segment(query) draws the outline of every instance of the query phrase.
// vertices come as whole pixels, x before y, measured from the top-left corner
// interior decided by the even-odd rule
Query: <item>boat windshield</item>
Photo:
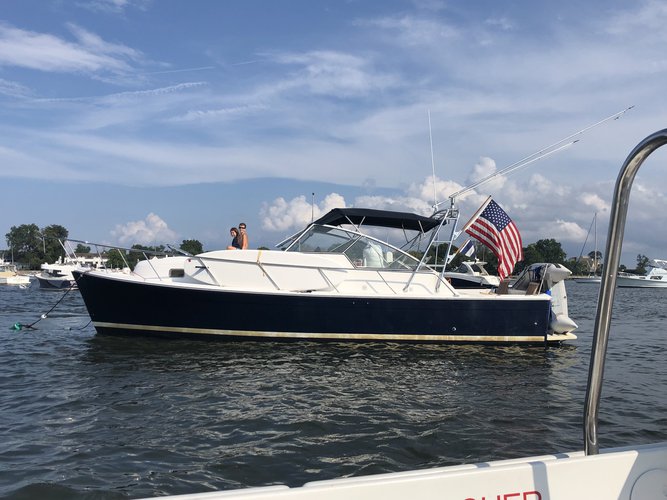
[[[473,270],[481,275],[488,275],[488,273],[485,268],[483,264],[475,263],[470,265]]]
[[[362,234],[336,227],[313,225],[285,250],[295,252],[309,252],[340,253],[345,254],[355,267],[360,267],[415,270],[419,264],[419,260],[412,256],[392,246]]]

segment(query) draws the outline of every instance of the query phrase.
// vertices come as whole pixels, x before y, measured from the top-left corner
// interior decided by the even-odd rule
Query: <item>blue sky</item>
[[[121,245],[172,243],[195,237],[209,250],[227,246],[230,226],[247,222],[252,246],[273,245],[328,209],[343,205],[431,212],[435,189],[437,201],[477,180],[628,106],[636,105],[629,113],[583,134],[580,142],[508,177],[488,183],[459,202],[465,218],[490,194],[512,216],[527,244],[546,237],[561,240],[569,256],[578,256],[595,211],[599,213],[599,239],[604,238],[613,186],[621,164],[636,143],[654,131],[667,127],[667,3],[654,1],[514,2],[248,0],[239,1],[75,0],[5,0],[0,11],[0,232],[25,223],[65,225],[73,238]],[[659,150],[641,168],[632,195],[622,262],[633,267],[637,253],[667,259],[664,236],[654,228],[667,226],[667,154]],[[436,179],[432,178],[428,112],[431,116]]]

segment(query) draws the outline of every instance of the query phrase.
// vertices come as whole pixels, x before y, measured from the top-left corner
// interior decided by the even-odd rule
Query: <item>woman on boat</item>
[[[230,235],[232,236],[232,240],[231,244],[226,248],[229,250],[233,250],[240,249],[242,248],[242,244],[240,235],[239,231],[236,227],[232,227],[230,230]]]

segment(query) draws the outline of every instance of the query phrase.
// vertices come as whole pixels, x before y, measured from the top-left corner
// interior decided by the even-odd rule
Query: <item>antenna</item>
[[[437,200],[437,196],[435,176],[434,153],[433,148],[432,134],[431,119],[430,109],[428,109],[428,119],[429,129],[430,149],[431,153],[432,173],[433,184],[434,198],[434,203],[433,208],[435,209],[438,204]]]
[[[579,141],[579,138],[566,143],[571,139],[582,134],[587,131],[610,120],[617,120],[628,111],[634,108],[634,104],[622,110],[580,130],[510,165],[474,183],[473,184],[458,191],[449,196],[453,205],[455,198],[470,191],[494,178],[502,175],[506,175],[525,167],[534,162],[573,145]]]
[[[313,192],[310,194],[312,195],[311,200],[311,224],[314,220],[314,199],[315,193]]]

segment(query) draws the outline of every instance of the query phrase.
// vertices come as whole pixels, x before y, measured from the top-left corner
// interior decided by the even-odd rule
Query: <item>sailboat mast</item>
[[[598,264],[597,259],[598,261],[598,257],[597,234],[597,212],[595,212],[593,221],[594,225],[594,257],[593,262],[594,266],[593,273],[595,275],[597,275]]]

